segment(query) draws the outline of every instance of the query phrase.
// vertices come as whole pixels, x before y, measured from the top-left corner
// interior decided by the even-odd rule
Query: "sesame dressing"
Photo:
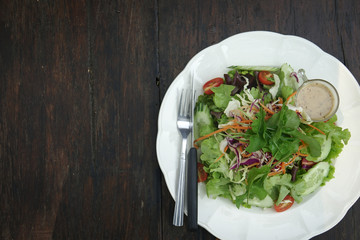
[[[329,88],[323,84],[315,81],[315,82],[308,83],[298,92],[297,99],[297,106],[302,107],[312,120],[321,120],[327,118],[331,113],[333,108],[335,104],[335,100],[333,95]]]

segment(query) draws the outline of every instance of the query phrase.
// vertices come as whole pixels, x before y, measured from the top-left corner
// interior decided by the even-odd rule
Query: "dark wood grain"
[[[79,193],[83,200],[83,206],[75,205],[70,202],[65,202],[63,207],[64,213],[60,215],[64,222],[72,212],[78,212],[77,216],[68,224],[59,225],[55,235],[57,239],[84,237],[88,239],[155,239],[161,236],[160,221],[161,206],[160,179],[160,172],[156,161],[155,146],[157,112],[159,107],[158,90],[156,83],[156,31],[154,6],[148,7],[151,3],[142,4],[134,2],[118,2],[88,1],[88,21],[89,89],[91,96],[90,104],[93,111],[90,119],[93,133],[92,140],[92,155],[87,173],[81,179],[84,193]],[[78,234],[75,229],[84,229],[84,233]]]
[[[202,227],[195,233],[172,225],[174,201],[170,195],[157,162],[156,151],[157,118],[161,102],[169,86],[194,55],[205,48],[235,34],[248,31],[265,30],[303,37],[313,42],[346,65],[356,79],[360,80],[360,20],[359,16],[360,2],[356,0],[338,0],[300,1],[278,0],[271,1],[251,0],[235,1],[231,0],[189,1],[172,0],[138,1],[121,0],[113,1],[85,0],[72,1],[14,0],[2,0],[0,6],[0,239],[210,239],[217,239]],[[340,222],[333,228],[313,238],[318,240],[333,239],[359,239],[360,204],[358,200]]]
[[[90,112],[87,73],[86,20],[86,9],[83,1],[56,4],[37,1],[1,1],[1,60],[0,64],[1,72],[1,118],[0,123],[1,169],[1,239],[44,239],[51,238],[56,221],[61,208],[60,206],[67,193],[63,191],[68,179],[78,175],[81,168],[90,156],[90,122],[88,121]]]
[[[156,159],[155,145],[157,118],[157,114],[159,106],[159,95],[156,83],[157,66],[156,45],[156,37],[155,12],[153,1],[129,1],[125,3],[121,1],[108,3],[101,1],[94,1],[93,6],[94,20],[94,64],[94,92],[95,110],[96,168],[95,172],[101,191],[96,200],[100,205],[98,210],[99,218],[104,228],[101,232],[109,232],[108,238],[127,239],[155,239],[161,236],[161,199],[159,170]]]

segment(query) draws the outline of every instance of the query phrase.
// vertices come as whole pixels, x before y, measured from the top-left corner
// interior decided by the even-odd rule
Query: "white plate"
[[[206,196],[204,183],[199,185],[198,202],[199,224],[215,236],[223,240],[238,239],[297,239],[307,239],[327,231],[335,225],[343,218],[347,211],[356,201],[360,195],[360,162],[358,158],[360,154],[360,126],[358,122],[360,118],[360,88],[354,77],[346,67],[335,58],[324,52],[314,44],[300,37],[283,35],[271,32],[256,31],[238,34],[205,49],[192,58],[185,68],[176,78],[167,91],[164,98],[160,109],[158,122],[157,149],[158,161],[171,195],[175,199],[175,185],[177,181],[178,163],[180,147],[180,136],[176,127],[176,119],[178,90],[190,84],[190,73],[194,72],[196,89],[200,92],[204,82],[215,77],[221,77],[228,71],[227,67],[233,65],[262,65],[279,66],[284,63],[289,63],[296,71],[301,68],[305,69],[308,78],[321,78],[327,80],[337,87],[341,101],[339,109],[341,127],[350,129],[352,137],[342,153],[335,163],[335,177],[323,187],[308,197],[301,203],[282,213],[276,213],[273,209],[245,208],[238,208],[228,200],[222,198],[210,199]]]

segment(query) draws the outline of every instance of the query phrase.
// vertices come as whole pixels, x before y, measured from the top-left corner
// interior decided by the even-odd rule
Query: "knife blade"
[[[196,92],[194,86],[194,75],[193,70],[191,74],[192,94],[192,112],[191,118],[192,122],[191,143],[191,147],[188,154],[188,163],[187,186],[187,194],[188,216],[188,229],[191,231],[196,231],[198,227],[198,199],[197,194],[198,196],[197,167],[197,149],[193,146],[194,140],[194,112],[196,100]]]

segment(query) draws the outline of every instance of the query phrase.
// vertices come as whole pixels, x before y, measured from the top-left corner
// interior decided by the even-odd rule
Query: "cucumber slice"
[[[248,203],[249,205],[263,208],[268,208],[272,207],[274,203],[272,199],[268,194],[263,200],[259,200],[259,199],[255,197],[253,198],[248,200]],[[246,199],[245,202],[247,201]]]
[[[326,135],[321,135],[321,134],[319,135],[315,135],[314,138],[318,140],[321,144],[321,155],[318,157],[312,157],[311,155],[307,157],[307,160],[317,162],[319,162],[325,159],[328,155],[331,149],[331,143],[332,143],[330,135],[329,137],[326,137]]]
[[[210,133],[215,130],[215,128],[210,111],[209,107],[207,105],[200,102],[196,104],[194,116],[194,139],[196,139],[209,133]]]
[[[323,182],[324,178],[328,176],[330,165],[328,162],[320,162],[313,167],[306,173],[303,175],[301,179],[297,181],[294,185],[294,189],[297,195],[304,196],[309,194],[315,191]]]

